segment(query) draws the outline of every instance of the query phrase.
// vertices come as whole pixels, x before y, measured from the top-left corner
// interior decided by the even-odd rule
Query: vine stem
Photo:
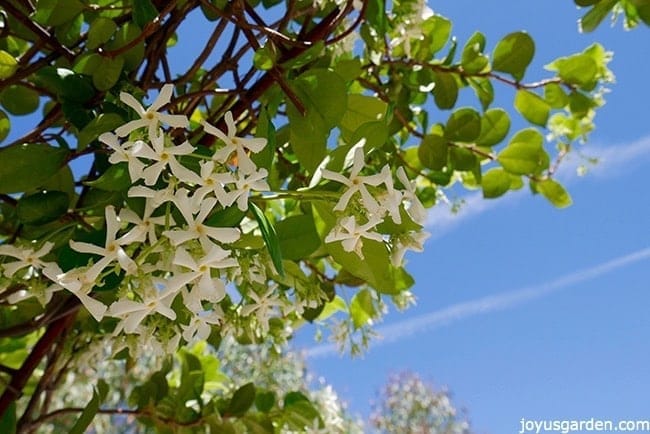
[[[72,312],[52,322],[32,349],[20,368],[12,376],[11,380],[4,392],[0,397],[0,415],[4,415],[9,405],[20,397],[22,391],[33,372],[58,338],[73,322],[76,315],[76,311]]]

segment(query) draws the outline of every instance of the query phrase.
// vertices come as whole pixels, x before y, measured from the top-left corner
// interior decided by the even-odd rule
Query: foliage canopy
[[[453,37],[451,20],[434,13],[421,1],[358,0],[171,0],[6,0],[0,7],[0,302],[1,432],[30,432],[65,415],[75,414],[69,432],[83,432],[98,412],[128,414],[156,432],[267,432],[329,429],[309,398],[300,391],[277,392],[248,383],[233,391],[226,389],[216,360],[189,348],[217,348],[223,338],[234,338],[242,345],[254,342],[284,343],[303,323],[331,320],[332,338],[356,351],[367,341],[372,322],[381,316],[385,304],[408,305],[413,280],[403,266],[404,252],[423,249],[427,208],[445,200],[449,188],[480,189],[488,200],[525,186],[560,208],[572,203],[569,194],[553,177],[562,159],[592,130],[595,112],[603,103],[603,86],[613,79],[607,66],[611,55],[598,43],[547,64],[548,78],[530,83],[525,76],[535,53],[535,41],[524,31],[515,31],[492,43],[479,31],[463,42]],[[52,408],[56,393],[68,374],[95,367],[100,359],[114,360],[128,371],[144,354],[154,357],[156,368],[134,385],[110,388],[97,370],[94,390],[82,407]],[[591,31],[611,12],[624,15],[627,26],[650,22],[650,4],[645,0],[575,0],[588,10],[581,21],[582,31]],[[514,112],[493,105],[496,91],[512,90]],[[121,408],[102,407],[110,392],[120,394]],[[199,47],[189,64],[178,65],[181,51]],[[511,112],[528,126],[511,132]],[[352,288],[352,297],[341,297],[342,287]]]

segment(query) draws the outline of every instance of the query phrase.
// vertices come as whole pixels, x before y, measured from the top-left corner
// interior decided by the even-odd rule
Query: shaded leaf
[[[68,153],[65,149],[57,148],[44,144],[24,144],[0,149],[0,193],[9,194],[31,190],[40,186],[63,167]]]
[[[254,216],[259,226],[263,238],[277,272],[282,276],[284,276],[284,272],[282,262],[282,255],[280,247],[280,243],[274,227],[260,208],[252,202],[249,202],[249,210]]]

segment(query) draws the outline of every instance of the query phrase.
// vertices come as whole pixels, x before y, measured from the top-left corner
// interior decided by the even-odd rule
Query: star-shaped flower
[[[167,124],[176,128],[185,128],[189,126],[189,122],[186,116],[182,115],[175,115],[160,113],[158,110],[170,102],[173,91],[173,84],[167,84],[162,87],[158,96],[154,102],[146,109],[130,94],[123,92],[120,93],[120,100],[125,104],[132,108],[141,118],[131,121],[121,126],[114,131],[120,137],[126,136],[136,129],[147,127],[149,139],[152,139],[157,136],[160,124]]]
[[[4,276],[11,277],[19,270],[27,267],[39,269],[42,269],[46,267],[51,263],[44,262],[41,258],[50,252],[54,245],[52,242],[45,242],[40,249],[36,250],[28,248],[20,248],[13,245],[0,245],[0,256],[8,256],[17,259],[17,261],[1,264],[1,266],[4,270]]]
[[[373,219],[362,225],[358,225],[353,216],[349,216],[342,219],[325,238],[326,243],[341,241],[344,250],[348,252],[355,252],[360,258],[364,258],[362,251],[363,243],[362,238],[383,242],[381,234],[369,231],[379,223],[379,220]]]
[[[150,186],[155,184],[163,171],[167,166],[171,171],[180,181],[191,182],[196,179],[196,174],[183,166],[176,160],[177,156],[187,155],[192,153],[195,149],[190,143],[186,141],[177,146],[165,146],[165,137],[162,133],[159,137],[153,137],[151,141],[152,147],[150,147],[143,142],[138,147],[133,150],[133,155],[153,161],[155,162],[142,170],[142,177],[145,181],[145,184]]]
[[[267,145],[267,139],[263,138],[242,138],[236,136],[237,130],[231,111],[228,111],[225,115],[225,120],[227,128],[227,135],[214,126],[206,122],[202,122],[205,132],[219,138],[226,146],[217,150],[212,158],[224,164],[228,162],[233,152],[236,153],[237,161],[237,166],[245,173],[249,173],[255,170],[256,166],[248,155],[248,151],[255,153],[259,152]]]

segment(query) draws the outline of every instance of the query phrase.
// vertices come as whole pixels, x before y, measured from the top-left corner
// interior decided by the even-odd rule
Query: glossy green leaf
[[[282,254],[278,237],[274,227],[260,208],[252,202],[249,202],[249,210],[254,216],[259,226],[263,238],[277,272],[282,276],[284,276],[284,272],[282,262]]]
[[[68,433],[72,434],[83,434],[92,422],[108,392],[109,388],[104,380],[99,379],[96,387],[93,392],[93,396],[91,400]]]
[[[504,169],[511,173],[521,175],[535,173],[541,169],[544,169],[548,162],[548,157],[543,147],[543,137],[536,129],[525,129],[517,133],[511,140],[507,147],[502,150],[498,156],[498,160],[502,165]]]
[[[77,147],[79,151],[85,149],[88,144],[96,140],[102,133],[112,131],[124,123],[122,117],[114,113],[102,113],[84,127],[77,137]]]
[[[535,183],[535,189],[551,202],[555,206],[559,208],[563,208],[571,205],[572,203],[571,197],[561,184],[554,180],[550,179],[546,179]]]
[[[16,434],[17,424],[16,405],[16,401],[11,401],[4,412],[0,418],[0,431],[4,434]]]
[[[385,0],[369,0],[366,7],[366,12],[365,17],[369,24],[381,34],[383,34],[386,30],[386,7]]]
[[[98,17],[90,24],[87,36],[87,47],[90,51],[96,49],[109,41],[113,35],[117,30],[117,26],[113,20],[105,17]]]
[[[502,169],[500,168],[493,168],[483,174],[481,184],[484,198],[496,198],[501,196],[509,190],[511,185],[511,175]]]
[[[546,65],[546,69],[557,72],[558,76],[567,83],[578,86],[583,90],[590,91],[594,89],[598,82],[598,66],[595,60],[589,55],[583,53],[557,59],[549,65]]]
[[[492,68],[496,71],[506,72],[513,76],[517,81],[521,81],[524,76],[525,72],[533,57],[535,52],[535,45],[533,40],[526,32],[515,32],[507,35],[497,44],[493,52]]]
[[[325,69],[314,69],[302,75],[295,81],[294,86],[300,100],[305,105],[306,113],[304,117],[291,102],[287,104],[287,112],[290,123],[290,142],[299,161],[309,172],[313,172],[326,155],[327,142],[331,129],[341,121],[347,109],[347,91],[345,83],[337,74]]]
[[[255,51],[253,58],[253,64],[257,69],[262,70],[269,70],[273,68],[277,61],[278,55],[278,51],[273,42],[269,41],[263,46]]]
[[[461,171],[471,171],[477,168],[478,161],[476,156],[471,150],[461,147],[454,146],[449,148],[449,159],[451,166],[454,170]]]
[[[32,190],[37,188],[55,174],[65,163],[68,151],[43,144],[25,144],[0,149],[0,193],[8,194]]]
[[[427,19],[422,23],[422,27],[428,47],[432,55],[441,50],[448,42],[451,34],[452,25],[451,21],[446,18],[439,15],[433,15]]]
[[[276,399],[275,393],[272,391],[262,391],[258,390],[255,397],[255,405],[258,410],[264,413],[267,413],[274,407]]]
[[[488,65],[489,61],[487,57],[483,52],[486,42],[485,36],[479,32],[475,32],[469,39],[463,49],[461,60],[461,64],[464,70],[469,73],[477,73],[483,71]]]
[[[18,68],[18,63],[16,59],[9,53],[3,50],[0,50],[0,80],[4,80],[11,77],[15,72]]]
[[[93,83],[96,88],[101,91],[105,91],[111,89],[118,81],[124,65],[124,58],[119,56],[117,57],[102,57],[101,61],[93,73],[92,76]]]
[[[573,91],[569,96],[569,108],[571,112],[575,117],[580,118],[587,116],[592,109],[599,105],[592,99],[582,93],[578,91]]]
[[[494,100],[494,91],[493,86],[491,80],[484,78],[475,78],[473,77],[468,79],[469,84],[475,92],[481,103],[483,110],[487,110],[487,109]]]
[[[534,124],[542,126],[546,126],[550,113],[550,105],[542,98],[536,94],[524,89],[521,89],[517,91],[514,102],[514,107],[525,119]]]
[[[445,137],[450,140],[456,142],[472,142],[477,139],[481,131],[481,116],[477,111],[469,107],[465,107],[454,111],[448,119],[445,129]]]
[[[457,101],[459,88],[455,75],[451,73],[436,73],[434,80],[434,87],[432,91],[436,105],[441,109],[450,109],[454,107]]]
[[[38,92],[30,88],[20,85],[13,84],[6,87],[0,94],[0,102],[8,112],[14,115],[23,115],[31,113],[37,110],[39,106],[39,96]]]
[[[321,241],[314,224],[313,216],[306,214],[288,217],[277,223],[275,227],[278,235],[279,245],[283,258],[293,260],[297,260],[306,258],[320,247]]]
[[[481,118],[481,130],[480,135],[476,142],[477,145],[485,147],[491,147],[501,142],[508,134],[510,127],[510,119],[508,114],[505,110],[498,108],[487,110]]]
[[[251,382],[242,386],[234,392],[226,411],[227,415],[232,416],[241,416],[247,412],[255,402],[256,393],[256,389],[254,384]]]
[[[38,225],[52,222],[67,213],[70,199],[68,194],[60,191],[43,191],[21,197],[18,201],[16,207],[16,212],[19,219],[25,224]]]
[[[565,107],[569,102],[569,98],[564,90],[560,85],[555,83],[551,83],[544,87],[544,98],[551,107],[555,109],[561,109]]]
[[[0,142],[4,141],[9,134],[10,132],[11,127],[11,123],[9,118],[6,113],[2,110],[0,110]]]
[[[119,27],[113,39],[107,45],[107,49],[112,50],[116,50],[130,44],[135,39],[139,37],[141,33],[141,28],[134,22],[130,21]],[[140,41],[134,46],[119,56],[124,62],[123,67],[125,71],[131,71],[137,68],[143,60],[145,51],[144,41]]]
[[[448,150],[449,152],[448,141],[443,137],[436,134],[429,134],[424,137],[418,149],[418,157],[421,164],[425,167],[435,170],[442,170],[447,165],[448,159]]]
[[[128,170],[128,165],[125,161],[109,166],[105,172],[96,180],[84,182],[85,184],[104,191],[114,192],[121,191],[126,191],[132,184]]]
[[[158,12],[156,8],[150,0],[137,0],[133,2],[132,16],[136,24],[142,28],[147,24],[151,22],[158,16]]]
[[[58,26],[67,22],[71,21],[84,10],[84,4],[78,0],[39,0],[35,13],[32,18],[38,23],[45,26]]]
[[[378,314],[372,299],[372,295],[369,290],[363,289],[354,295],[351,300],[349,308],[351,318],[352,318],[354,327],[357,329],[371,323],[372,319]]]
[[[579,21],[579,30],[582,32],[591,32],[597,28],[604,19],[612,10],[619,0],[599,0]]]
[[[285,422],[287,423],[289,427],[295,430],[303,431],[308,427],[313,427],[315,420],[318,420],[318,426],[322,426],[322,421],[320,418],[320,414],[318,411],[304,394],[300,392],[289,392],[284,396],[283,414]]]
[[[356,94],[350,94],[347,98],[347,108],[340,122],[340,124],[344,137],[350,141],[353,134],[365,123],[385,120],[388,107],[387,103],[376,97]]]

